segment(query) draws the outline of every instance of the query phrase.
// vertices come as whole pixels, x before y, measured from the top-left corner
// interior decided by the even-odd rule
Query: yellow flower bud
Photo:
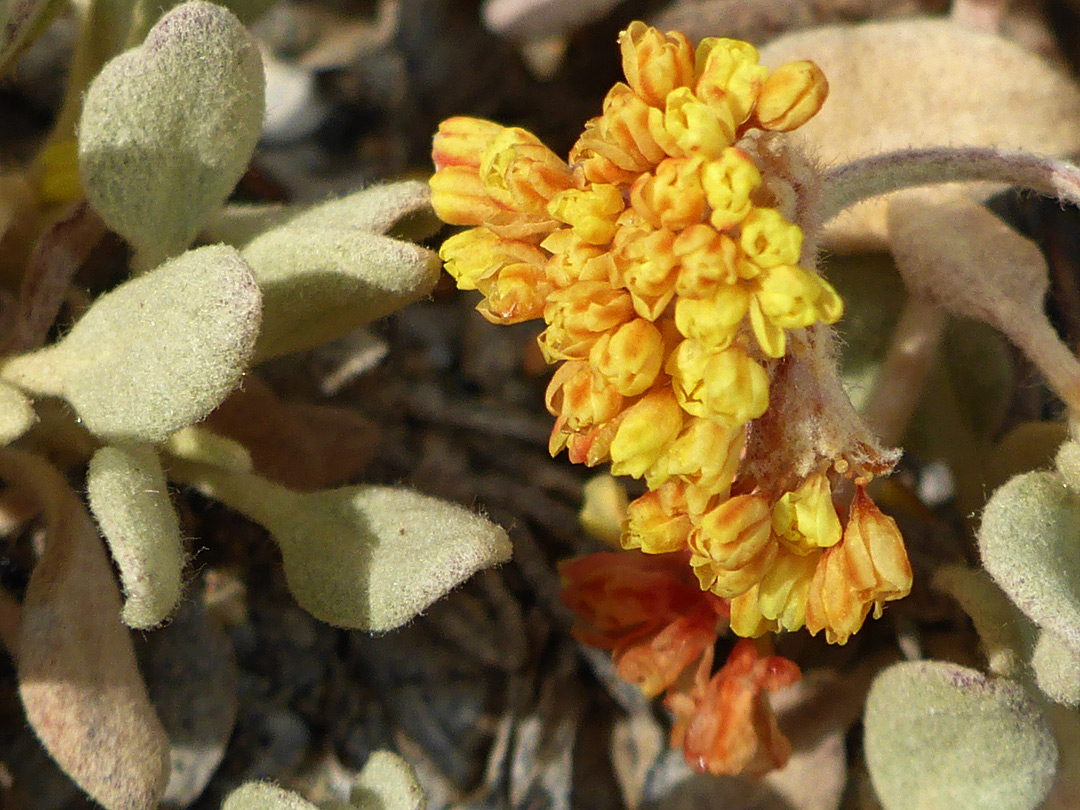
[[[802,628],[806,619],[806,609],[812,578],[823,552],[805,555],[796,554],[781,545],[777,555],[758,586],[758,610],[765,619],[774,620],[780,629],[794,631]]]
[[[571,361],[563,364],[557,369],[548,386],[545,398],[547,409],[554,416],[561,417],[566,428],[572,431],[580,431],[609,420],[620,414],[623,404],[623,398],[613,386],[587,363],[579,361]]]
[[[819,319],[816,304],[823,291],[817,277],[800,267],[793,265],[777,265],[762,273],[757,280],[756,298],[764,315],[784,330],[808,327]]]
[[[664,357],[664,342],[660,330],[647,320],[637,318],[605,334],[593,346],[589,354],[590,362],[600,375],[606,378],[623,396],[637,396],[650,388],[660,372]]]
[[[680,261],[675,289],[680,298],[706,299],[713,297],[722,286],[734,284],[738,279],[737,266],[741,256],[738,246],[729,236],[719,233],[711,226],[704,224],[696,224],[680,232],[672,244],[672,252]]]
[[[692,339],[714,350],[726,348],[732,343],[738,331],[739,326],[748,311],[751,297],[749,291],[739,285],[719,286],[712,298],[704,299],[680,298],[675,307],[675,318],[679,332],[687,338]]]
[[[673,389],[680,405],[689,413],[696,416],[718,420],[732,427],[739,426],[763,414],[768,406],[769,377],[765,370],[736,345],[713,353],[695,340],[684,340],[678,345],[665,364],[665,370],[672,378]]]
[[[634,316],[633,306],[629,295],[625,290],[613,289],[607,281],[580,281],[565,289],[552,292],[548,297],[544,315],[549,325],[537,340],[548,363],[563,359],[585,359],[602,333],[615,328],[630,320]]]
[[[630,87],[650,105],[660,106],[670,91],[688,84],[694,79],[694,49],[684,34],[672,31],[664,34],[640,21],[634,21],[620,35],[619,40],[624,74]]]
[[[627,523],[620,541],[624,549],[638,549],[649,554],[659,554],[680,551],[686,548],[687,539],[692,528],[686,505],[685,494],[686,484],[672,479],[662,487],[654,488],[630,503],[627,513]]]
[[[763,270],[781,265],[797,265],[801,251],[803,236],[799,227],[785,219],[779,211],[769,208],[753,208],[746,216],[742,223],[740,238],[740,245],[749,259]]]
[[[673,476],[695,485],[695,489],[686,493],[692,515],[704,511],[706,501],[715,496],[726,498],[737,469],[745,442],[745,429],[733,428],[707,419],[689,417],[682,432],[667,452],[645,475],[650,489],[664,484]]]
[[[757,100],[760,89],[767,75],[767,70],[758,64],[758,52],[751,44],[735,40],[720,38],[705,38],[699,45],[696,52],[696,71],[698,78],[694,89],[697,96],[704,102],[718,109],[726,110],[737,128],[746,121]]]
[[[774,506],[772,514],[773,528],[782,543],[795,554],[806,555],[818,549],[833,546],[841,540],[842,528],[833,502],[831,489],[827,476],[822,472],[816,472],[807,477],[795,490],[783,493]]]
[[[757,638],[766,634],[779,631],[778,623],[774,620],[767,619],[762,615],[759,605],[759,585],[755,585],[748,590],[731,599],[729,624],[730,628],[735,635],[745,638]]]
[[[635,228],[623,228],[616,240],[617,246],[614,251],[615,280],[625,286],[630,293],[637,313],[648,320],[655,320],[664,310],[674,295],[679,263],[672,250],[675,234],[667,229],[651,231]]]
[[[572,187],[573,180],[569,167],[531,133],[519,128],[504,128],[482,154],[478,174],[487,194],[499,204],[520,212],[541,217],[547,217],[547,205],[553,196]]]
[[[579,281],[608,281],[612,276],[614,266],[610,252],[584,241],[569,228],[559,228],[541,242],[540,247],[552,254],[547,263],[546,270],[548,280],[556,289],[564,289]]]
[[[705,214],[706,200],[700,176],[703,160],[699,157],[685,158],[667,158],[658,165],[654,175],[642,175],[630,189],[630,200],[634,210],[646,222],[655,228],[666,228],[676,231],[702,221]]]
[[[622,413],[619,425],[610,446],[611,470],[613,475],[628,475],[639,479],[661,456],[680,432],[683,420],[683,413],[670,388],[665,387],[651,392]]]
[[[828,94],[828,83],[822,71],[812,61],[798,61],[782,65],[767,78],[761,88],[753,118],[756,125],[766,130],[781,132],[791,131],[805,123],[817,113],[824,103]]]
[[[705,513],[701,518],[700,525],[691,532],[688,541],[691,552],[691,564],[702,588],[722,597],[735,597],[758,583],[776,556],[778,544],[772,535],[767,500],[761,495],[739,495],[729,499]]]
[[[752,209],[751,194],[762,184],[761,174],[749,156],[742,150],[733,147],[724,150],[718,159],[709,162],[702,169],[702,184],[710,210],[709,220],[713,227],[720,231],[732,228],[742,222]]]
[[[616,222],[625,207],[622,194],[615,185],[596,184],[585,190],[569,189],[554,196],[546,208],[552,217],[571,226],[576,234],[585,242],[596,245],[607,245],[613,237],[617,228]]]
[[[687,155],[699,154],[707,158],[717,157],[736,141],[736,124],[728,107],[705,104],[697,98],[689,88],[680,88],[671,92],[665,101],[663,119],[663,129],[680,153]]]
[[[523,241],[501,238],[486,228],[478,227],[453,235],[444,242],[439,252],[446,270],[455,280],[459,289],[468,290],[481,288],[485,281],[493,276],[502,268],[510,264],[523,263],[543,268],[548,260],[546,254],[535,246]]]
[[[478,286],[486,296],[475,309],[490,322],[498,324],[512,324],[539,318],[543,316],[550,290],[542,264],[513,263],[502,267],[493,275],[481,281]]]

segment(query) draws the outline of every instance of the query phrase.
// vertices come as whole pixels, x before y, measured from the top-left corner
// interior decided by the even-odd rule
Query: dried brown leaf
[[[297,491],[311,491],[354,482],[374,456],[379,440],[378,426],[355,410],[311,403],[292,402],[279,398],[255,373],[245,376],[244,387],[233,392],[203,424],[211,430],[238,442],[249,451],[256,472]]]
[[[28,721],[51,755],[78,785],[107,810],[151,810],[156,807],[169,777],[168,739],[151,705],[135,661],[129,633],[120,622],[121,598],[98,533],[84,507],[57,471],[34,456],[5,448],[0,454],[0,478],[32,490],[44,507],[48,541],[27,585],[18,645],[19,688]]]
[[[1073,79],[1021,47],[999,36],[973,31],[944,20],[916,19],[819,28],[792,34],[771,42],[761,50],[762,63],[774,67],[791,60],[813,59],[829,79],[830,95],[820,113],[793,135],[824,163],[840,163],[897,149],[942,146],[993,146],[1061,156],[1080,149],[1080,90]],[[833,247],[880,246],[886,235],[883,200],[875,200],[860,205],[833,221],[827,236]]]

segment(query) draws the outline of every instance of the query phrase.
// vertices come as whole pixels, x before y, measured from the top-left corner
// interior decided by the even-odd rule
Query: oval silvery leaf
[[[136,261],[143,271],[186,248],[209,216],[225,201],[249,162],[259,136],[263,111],[263,68],[257,45],[235,16],[220,6],[195,0],[179,6],[163,16],[151,30],[143,44],[111,60],[90,85],[85,95],[79,129],[79,174],[89,200],[109,226],[129,240],[137,249]]]
[[[211,246],[188,252],[96,299],[90,309],[58,343],[33,353],[12,358],[0,368],[0,376],[30,392],[66,398],[90,432],[116,442],[160,443],[176,430],[198,422],[214,409],[239,383],[251,358],[260,323],[261,297],[252,273],[235,248]]]

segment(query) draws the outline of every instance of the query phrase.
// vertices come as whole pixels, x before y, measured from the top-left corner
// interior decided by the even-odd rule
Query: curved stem
[[[939,147],[926,149],[896,151],[853,161],[828,170],[822,178],[820,194],[816,208],[823,224],[850,206],[865,199],[914,186],[966,181],[1003,182],[1080,205],[1080,168],[1064,160],[1022,152],[978,147]]]

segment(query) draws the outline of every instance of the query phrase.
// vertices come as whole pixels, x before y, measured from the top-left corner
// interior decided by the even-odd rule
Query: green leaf
[[[423,810],[425,798],[418,784],[412,768],[401,756],[389,751],[382,750],[371,753],[359,775],[358,783],[350,795],[350,803],[360,810]]]
[[[260,131],[263,108],[263,66],[256,43],[235,17],[220,6],[197,0],[183,4],[161,18],[142,45],[111,60],[92,82],[86,94],[79,129],[80,177],[90,202],[108,224],[136,246],[143,271],[186,248],[210,214],[223,203],[249,163]]]
[[[428,294],[439,278],[440,264],[437,255],[422,247],[369,232],[339,227],[311,227],[302,222],[278,227],[256,238],[242,250],[262,289],[264,305],[263,327],[255,352],[258,361],[314,347],[342,336],[367,323],[388,314]]]
[[[0,446],[7,445],[19,437],[38,420],[32,404],[16,387],[0,382]]]
[[[1075,708],[1080,706],[1080,654],[1055,633],[1045,629],[1040,632],[1031,660],[1031,666],[1034,673],[1036,682],[1041,690],[1054,701]]]
[[[380,486],[356,486],[301,494],[250,474],[229,473],[207,466],[178,463],[169,466],[170,476],[195,486],[265,527],[280,544],[288,587],[299,603],[317,618],[332,625],[384,633],[407,622],[477,571],[508,560],[512,549],[504,530],[462,507],[405,489]]]
[[[185,559],[178,518],[169,497],[167,483],[156,452],[148,446],[106,447],[97,451],[90,461],[86,482],[89,504],[119,569],[126,598],[121,616],[124,623],[133,628],[148,629],[159,625],[169,617],[180,598],[182,586],[181,577]]]
[[[1034,472],[1015,477],[994,492],[984,511],[978,541],[984,567],[1018,607],[1038,625],[1059,635],[1073,650],[1080,651],[1080,503],[1080,496],[1066,487],[1060,475],[1046,472]]]
[[[248,782],[229,794],[222,805],[222,810],[320,810],[317,806],[305,800],[298,794],[281,788],[268,782]]]
[[[252,355],[260,319],[260,294],[249,268],[234,248],[211,246],[186,253],[146,275],[126,282],[98,299],[65,337],[53,346],[8,360],[0,370],[0,377],[34,393],[67,398],[89,431],[114,442],[159,443],[174,431],[203,419],[238,385]]]
[[[864,743],[871,780],[885,810],[986,810],[1032,810],[1040,804],[1050,790],[1055,774],[1058,752],[1049,723],[1018,683],[1005,679],[989,679],[980,672],[946,662],[920,661],[896,664],[881,673],[870,688],[864,720]]]

